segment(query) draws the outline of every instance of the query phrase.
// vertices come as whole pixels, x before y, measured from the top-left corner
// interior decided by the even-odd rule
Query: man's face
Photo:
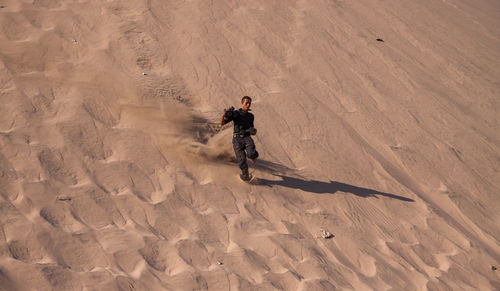
[[[242,109],[245,111],[249,110],[251,106],[251,101],[248,99],[244,99],[242,102]]]

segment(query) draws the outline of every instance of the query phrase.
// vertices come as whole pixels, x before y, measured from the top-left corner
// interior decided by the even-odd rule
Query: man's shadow
[[[273,175],[281,178],[281,180],[273,180],[258,178],[258,182],[257,184],[271,187],[276,186],[280,186],[295,189],[299,189],[306,192],[321,194],[333,194],[339,191],[353,194],[357,196],[365,198],[372,197],[379,198],[376,196],[383,196],[408,202],[414,202],[414,200],[409,198],[366,188],[359,187],[352,185],[334,181],[326,182],[311,180],[305,180],[284,175],[277,172],[280,171],[287,171],[292,169],[267,161],[258,161],[255,168],[264,171],[272,173]]]
[[[383,196],[408,202],[414,202],[414,200],[409,198],[366,188],[359,187],[352,185],[334,181],[326,182],[311,180],[304,180],[283,175],[275,175],[281,177],[281,180],[271,180],[258,178],[258,184],[270,186],[280,186],[295,189],[299,189],[306,192],[321,194],[333,194],[339,191],[353,194],[357,196],[365,198],[372,197],[379,198],[376,196]]]

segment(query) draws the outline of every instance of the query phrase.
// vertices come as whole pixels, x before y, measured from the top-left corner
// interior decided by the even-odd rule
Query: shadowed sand
[[[327,182],[308,180],[281,175],[276,175],[282,179],[280,180],[271,180],[259,178],[257,183],[269,186],[280,186],[288,188],[297,189],[308,192],[319,194],[334,194],[339,191],[341,192],[353,194],[359,197],[367,198],[372,197],[382,196],[400,200],[410,202],[414,202],[414,200],[409,198],[365,188],[333,181]]]

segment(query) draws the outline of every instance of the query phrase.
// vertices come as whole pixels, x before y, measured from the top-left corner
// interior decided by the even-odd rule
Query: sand
[[[79,0],[1,0],[0,8],[0,290],[500,290],[500,237],[500,2],[493,0],[349,1],[257,0],[253,1]],[[219,126],[222,109],[238,105],[243,95],[253,96],[252,110],[258,132],[254,139],[261,158],[250,166],[257,179],[250,185],[240,182],[231,143],[232,125]]]

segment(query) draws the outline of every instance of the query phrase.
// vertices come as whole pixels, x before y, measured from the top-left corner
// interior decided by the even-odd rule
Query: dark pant
[[[244,175],[248,175],[248,170],[247,157],[251,159],[256,159],[259,155],[256,150],[255,145],[253,139],[249,136],[242,136],[237,135],[233,137],[233,147],[236,157],[238,164]]]

